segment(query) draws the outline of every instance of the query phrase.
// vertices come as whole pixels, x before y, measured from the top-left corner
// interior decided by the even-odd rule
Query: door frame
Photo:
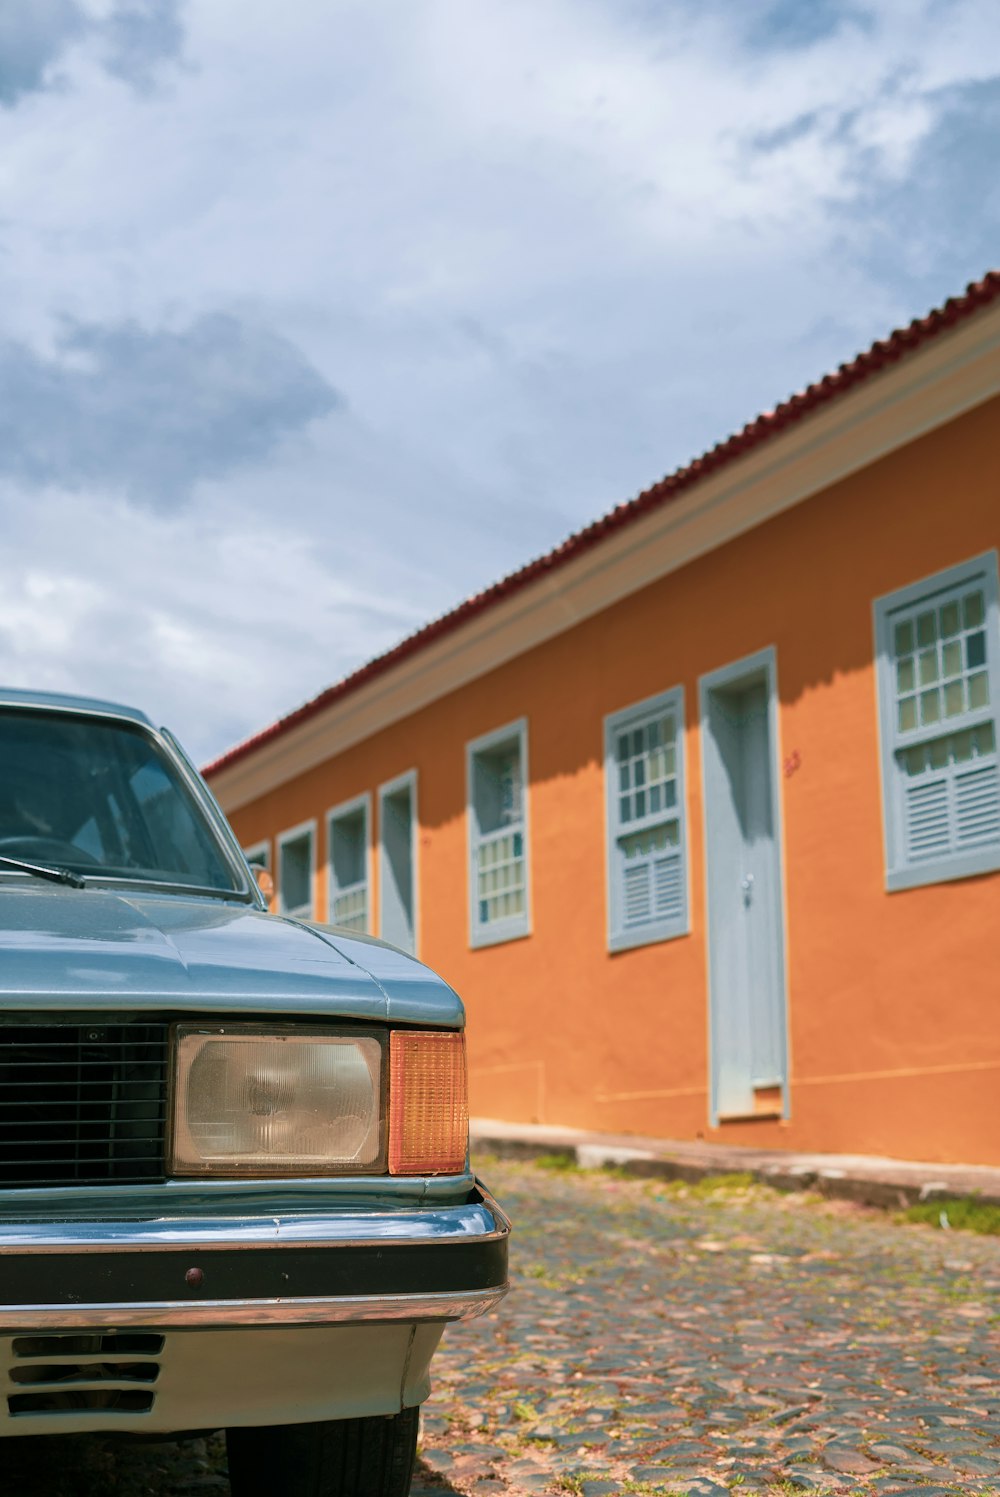
[[[709,805],[714,775],[708,763],[707,749],[710,732],[711,693],[738,685],[743,679],[763,676],[767,697],[767,716],[770,762],[768,767],[776,858],[777,900],[781,926],[776,955],[783,1023],[779,1024],[783,1069],[781,1118],[786,1119],[790,1116],[790,1052],[788,981],[788,926],[786,896],[786,868],[780,774],[781,753],[777,685],[777,647],[770,645],[699,677],[699,728],[704,844],[704,880],[708,1013],[709,1107],[711,1127],[719,1125],[714,1029],[719,1004],[715,1001],[712,950],[712,890],[713,844],[718,834],[711,822]]]

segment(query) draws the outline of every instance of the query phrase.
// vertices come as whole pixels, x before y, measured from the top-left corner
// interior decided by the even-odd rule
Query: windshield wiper
[[[0,866],[4,866],[45,879],[78,888],[85,887],[85,879],[68,869],[32,863],[0,854]]]

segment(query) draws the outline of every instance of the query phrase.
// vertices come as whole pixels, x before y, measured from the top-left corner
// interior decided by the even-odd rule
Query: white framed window
[[[271,845],[269,840],[265,840],[242,849],[248,863],[252,865],[258,865],[269,871],[271,870]]]
[[[997,753],[1000,706],[1000,634],[997,553],[991,552],[877,600],[874,605],[886,853],[886,881],[889,891],[969,876],[1000,868],[1000,772]]]
[[[379,869],[380,885],[379,914],[380,936],[406,951],[416,953],[417,852],[418,830],[417,799],[417,772],[412,770],[379,787]]]
[[[530,909],[527,796],[528,770],[526,720],[519,720],[467,744],[467,784],[470,869],[470,939],[473,947],[490,945],[530,934]]]
[[[280,834],[277,839],[278,861],[278,913],[310,920],[313,915],[313,882],[316,821],[310,820]]]
[[[605,770],[608,840],[608,944],[612,952],[688,933],[688,911],[684,758],[684,689],[678,687],[605,717]]]
[[[369,913],[370,857],[369,853],[371,797],[367,792],[334,808],[327,813],[328,879],[328,920],[332,924],[362,933],[369,932]]]

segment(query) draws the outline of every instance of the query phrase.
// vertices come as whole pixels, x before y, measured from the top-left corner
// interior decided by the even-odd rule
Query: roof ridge
[[[668,501],[828,401],[839,396],[1000,297],[1000,271],[988,271],[980,281],[969,283],[963,295],[948,298],[945,303],[874,343],[870,347],[753,420],[694,459],[566,537],[558,545],[466,599],[255,734],[227,750],[205,766],[204,774],[215,774],[292,729],[506,597],[599,543],[604,537]]]

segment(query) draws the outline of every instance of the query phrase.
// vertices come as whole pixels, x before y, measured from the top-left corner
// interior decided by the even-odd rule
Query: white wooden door
[[[773,656],[763,663],[746,662],[702,680],[702,715],[705,797],[713,1112],[719,1117],[750,1116],[782,1108],[787,1098],[783,906],[776,798],[773,692]]]

